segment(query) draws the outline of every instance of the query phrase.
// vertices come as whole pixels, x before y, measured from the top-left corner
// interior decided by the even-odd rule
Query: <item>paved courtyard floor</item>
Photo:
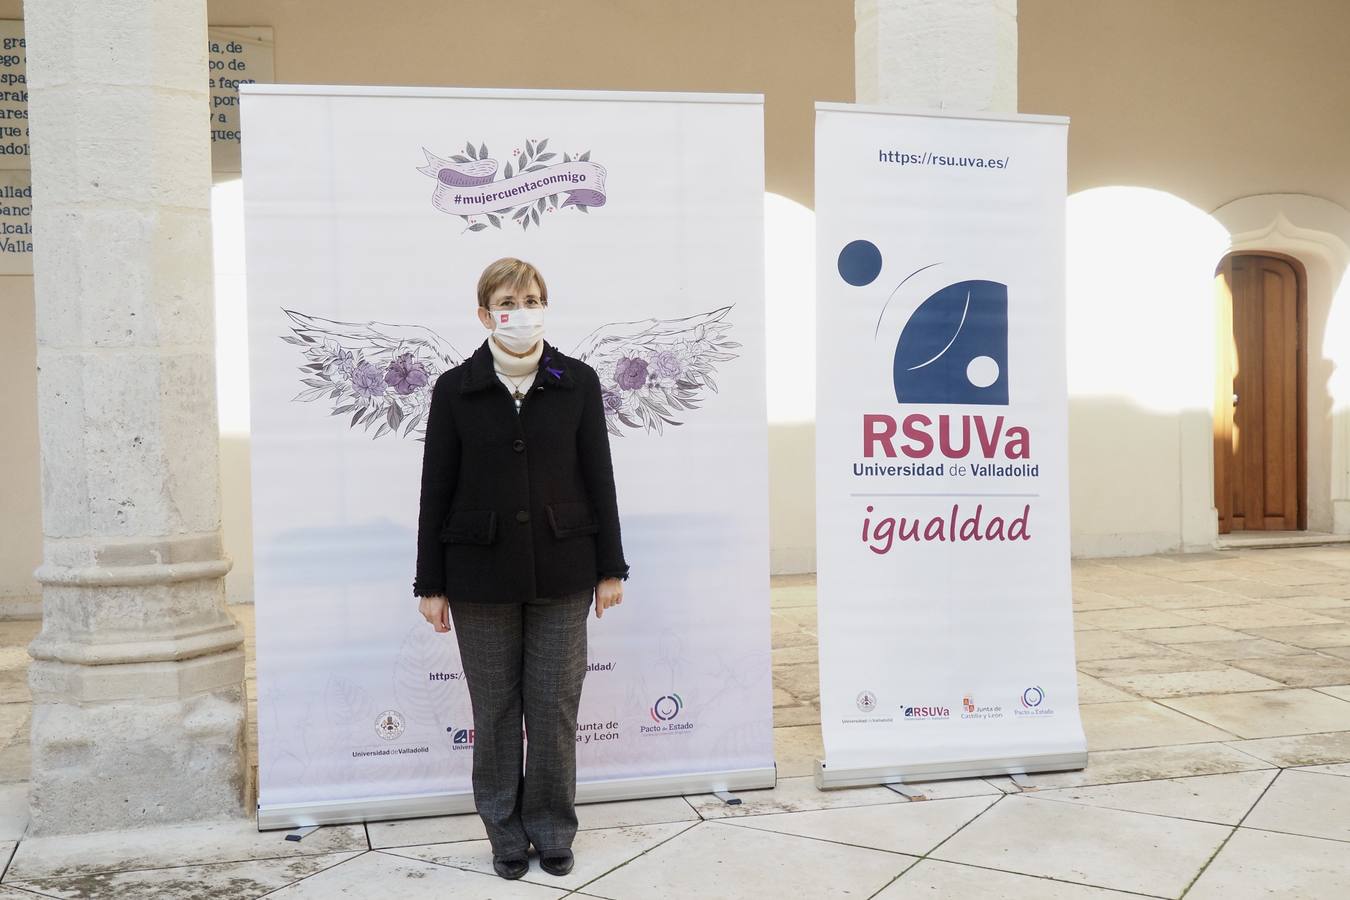
[[[809,774],[820,754],[814,582],[810,577],[775,578],[772,596],[778,786],[745,794],[739,807],[706,795],[581,806],[576,870],[561,880],[534,868],[520,883],[493,877],[482,827],[473,815],[324,828],[298,843],[255,830],[248,821],[60,838],[24,839],[28,719],[25,646],[37,623],[0,623],[0,858],[6,859],[0,898],[347,898],[801,898],[1106,900],[1110,898],[1350,898],[1350,548],[1344,546],[1086,561],[1073,565],[1081,708],[1092,756],[1085,771],[1033,776],[1035,790],[1021,790],[1007,778],[970,779],[921,785],[928,799],[914,802],[880,786],[818,793]],[[235,608],[248,633],[252,698],[252,609]]]

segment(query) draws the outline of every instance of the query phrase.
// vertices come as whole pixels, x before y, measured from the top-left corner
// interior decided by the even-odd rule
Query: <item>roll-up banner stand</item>
[[[454,634],[437,635],[420,617],[412,594],[423,430],[436,376],[468,357],[487,337],[476,317],[475,283],[486,264],[506,255],[527,259],[543,272],[550,292],[546,339],[598,370],[604,390],[626,554],[632,570],[623,605],[590,622],[590,659],[577,733],[579,802],[763,787],[774,784],[768,588],[767,457],[764,351],[762,97],[723,95],[242,85],[259,723],[259,828],[469,812],[473,725]]]
[[[817,785],[828,787],[1083,768],[1086,745],[1078,710],[1071,609],[1065,353],[1065,224],[1067,119],[1037,116],[958,116],[818,103],[816,128],[817,320],[817,523],[821,704],[825,757],[816,770]]]

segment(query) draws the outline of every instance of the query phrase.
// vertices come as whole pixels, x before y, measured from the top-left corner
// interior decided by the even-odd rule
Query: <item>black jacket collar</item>
[[[571,369],[573,361],[544,340],[544,346],[534,384],[538,386],[558,387],[570,389],[575,382]],[[466,393],[487,388],[498,382],[491,350],[488,344],[489,338],[482,343],[467,362],[467,372],[461,384],[461,392]]]

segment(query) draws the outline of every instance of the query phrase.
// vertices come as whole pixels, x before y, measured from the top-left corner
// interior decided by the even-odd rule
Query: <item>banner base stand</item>
[[[846,769],[830,768],[825,760],[817,760],[814,775],[815,786],[821,791],[840,788],[943,780],[1004,775],[1008,776],[1044,772],[1080,770],[1086,767],[1089,755],[1085,751],[1015,757],[944,762],[909,765],[898,764],[876,767]]]
[[[472,813],[475,809],[472,793],[464,792],[382,797],[354,800],[340,800],[309,803],[258,805],[257,826],[259,831],[321,825],[344,824]],[[578,783],[575,801],[580,804],[772,788],[776,785],[776,766],[759,768],[628,779],[615,779]]]

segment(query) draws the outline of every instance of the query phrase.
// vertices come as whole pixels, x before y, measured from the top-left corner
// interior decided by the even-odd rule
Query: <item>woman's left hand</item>
[[[623,586],[622,580],[618,578],[605,578],[598,583],[595,592],[595,610],[597,619],[601,618],[604,611],[612,606],[617,606],[622,602]]]

